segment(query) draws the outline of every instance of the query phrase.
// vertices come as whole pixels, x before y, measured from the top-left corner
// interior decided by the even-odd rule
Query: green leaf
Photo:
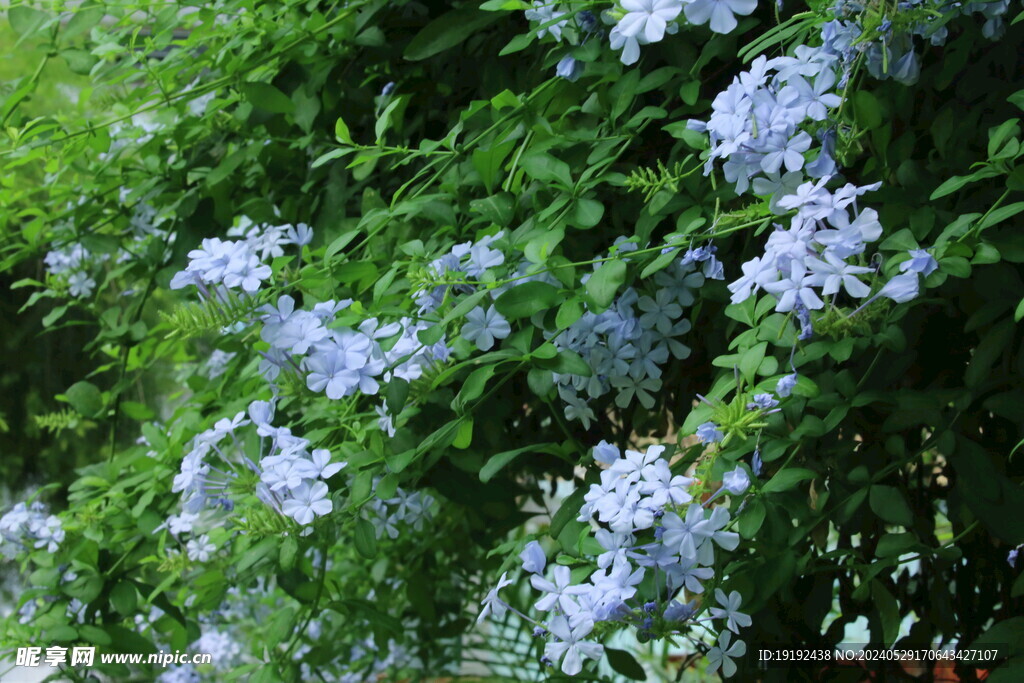
[[[244,97],[254,106],[272,113],[287,114],[294,112],[294,103],[287,95],[276,87],[268,83],[258,82],[244,82],[239,87]]]
[[[417,453],[417,448],[412,448],[396,453],[389,453],[385,455],[385,462],[392,473],[398,474],[405,470],[415,457]]]
[[[979,232],[985,229],[1001,222],[1024,211],[1024,202],[1017,202],[1009,205],[996,208],[990,213],[978,224],[977,231]]]
[[[892,234],[880,243],[879,248],[884,250],[905,251],[916,249],[920,246],[914,236],[913,232],[908,228],[903,228]]]
[[[283,569],[288,570],[293,568],[298,549],[298,542],[294,536],[288,536],[283,540],[279,553],[279,564]]]
[[[882,628],[882,646],[888,648],[894,644],[899,633],[900,618],[899,607],[895,598],[889,590],[877,579],[872,582],[871,596],[879,615]]]
[[[385,397],[388,410],[393,416],[397,416],[402,412],[409,394],[410,386],[408,381],[398,377],[394,377],[388,382]]]
[[[749,505],[740,515],[737,522],[738,530],[742,537],[748,539],[753,538],[762,525],[765,519],[767,510],[765,504],[759,500],[755,500],[753,504]]]
[[[550,536],[557,537],[568,522],[576,518],[583,503],[586,492],[586,488],[579,488],[564,500],[558,510],[552,518],[549,530]]]
[[[610,665],[613,670],[631,680],[643,681],[648,679],[644,669],[629,652],[609,647],[605,647],[604,651]]]
[[[578,375],[584,377],[590,377],[593,373],[591,366],[577,353],[568,349],[559,351],[556,355],[549,359],[539,359],[536,361],[538,365],[553,372],[561,374],[569,374]]]
[[[465,380],[454,402],[464,406],[468,402],[476,399],[482,394],[486,386],[487,381],[493,376],[497,366],[492,364],[489,364],[474,370]]]
[[[44,316],[41,322],[44,328],[52,326],[56,322],[65,314],[69,306],[63,305],[61,306],[57,306]]]
[[[236,572],[243,572],[262,560],[277,548],[277,540],[273,538],[266,538],[245,550],[235,565]]]
[[[499,296],[495,303],[498,312],[510,320],[526,317],[550,308],[561,301],[563,297],[558,289],[549,283],[538,281],[530,281],[515,286]]]
[[[626,262],[618,260],[612,260],[604,263],[591,275],[586,284],[586,291],[590,299],[596,308],[603,310],[608,308],[614,300],[617,290],[625,280],[627,269]]]
[[[344,233],[331,242],[324,254],[324,263],[330,264],[334,256],[339,253],[360,234],[360,229],[354,229]]]
[[[336,119],[335,128],[335,136],[338,141],[347,144],[355,144],[352,138],[349,128],[343,119],[340,117]]]
[[[354,533],[354,542],[357,552],[364,557],[368,559],[374,559],[377,554],[377,547],[376,532],[372,523],[367,520],[361,518],[356,521]]]
[[[544,152],[533,152],[523,156],[520,161],[520,165],[529,176],[538,181],[556,184],[567,190],[572,189],[573,185],[570,168],[568,164]]]
[[[498,52],[499,56],[505,56],[522,50],[529,46],[533,41],[536,33],[533,29],[526,33],[516,36]]]
[[[135,586],[127,581],[122,580],[117,582],[111,591],[110,596],[110,600],[112,605],[116,611],[123,615],[131,615],[135,612],[137,605],[137,592]]]
[[[492,145],[485,149],[475,149],[471,156],[471,162],[479,174],[488,192],[492,192],[504,161],[515,145],[515,141],[508,141]]]
[[[472,418],[465,418],[460,421],[454,440],[452,442],[452,446],[457,449],[464,449],[468,448],[472,441],[473,430],[474,422]]]
[[[888,523],[909,527],[913,525],[913,512],[898,488],[892,486],[875,484],[870,487],[869,498],[869,506],[877,516]]]
[[[512,450],[499,453],[491,457],[480,470],[479,475],[480,480],[485,483],[491,480],[497,473],[521,454],[532,451],[538,451],[539,446],[532,444],[531,445]]]
[[[104,407],[102,394],[96,386],[86,381],[80,381],[71,386],[66,392],[67,401],[77,412],[86,417],[94,418],[99,416]]]
[[[559,329],[565,329],[569,327],[583,316],[584,312],[584,307],[582,301],[577,297],[573,297],[563,302],[560,306],[556,315],[556,324]],[[1024,304],[1024,299],[1021,303]]]
[[[853,92],[852,102],[854,113],[858,124],[866,130],[877,128],[882,124],[883,118],[880,104],[878,100],[871,92],[862,89],[858,89]]]
[[[640,279],[645,279],[666,267],[679,257],[679,249],[672,249],[661,254],[657,257],[642,270],[640,274]]]
[[[403,55],[406,60],[415,61],[426,59],[458,45],[491,24],[502,18],[502,14],[483,12],[476,9],[458,9],[449,12],[435,19],[425,26],[407,45]]]
[[[990,649],[997,646],[1003,646],[1000,650],[999,657],[1016,656],[1024,654],[1024,616],[1014,616],[994,624],[983,633],[970,645],[970,649]]]
[[[791,489],[801,482],[809,479],[813,479],[816,475],[814,471],[804,468],[785,468],[778,471],[761,489],[763,493],[774,493],[786,491]]]
[[[391,119],[392,115],[399,105],[403,103],[403,99],[399,98],[391,101],[379,116],[375,124],[375,130],[376,142],[379,144],[383,141],[384,135],[391,123]]]
[[[604,205],[595,200],[586,198],[577,200],[573,212],[573,222],[577,227],[588,228],[595,226],[599,223],[604,214]]]
[[[94,6],[90,7],[77,7],[69,20],[64,26],[61,32],[61,40],[66,41],[88,31],[101,22],[104,16],[104,9],[100,6]]]
[[[515,207],[513,195],[507,192],[503,192],[484,198],[470,201],[471,210],[480,214],[488,220],[500,226],[508,226],[514,216]]]
[[[22,4],[11,7],[8,11],[8,20],[14,32],[23,38],[35,35],[43,25],[49,19],[49,15],[45,12],[27,6]]]

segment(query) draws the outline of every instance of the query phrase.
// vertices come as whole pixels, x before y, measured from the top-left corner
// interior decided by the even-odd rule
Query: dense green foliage
[[[596,569],[591,523],[577,520],[585,491],[601,477],[592,449],[603,439],[624,449],[665,442],[674,474],[697,476],[694,498],[715,492],[726,473],[741,467],[753,484],[728,500],[739,547],[717,551],[713,587],[742,594],[749,655],[735,659],[743,681],[756,675],[755,644],[836,646],[861,616],[875,645],[923,648],[978,642],[1010,645],[1009,660],[987,680],[1017,680],[1024,665],[1024,578],[1007,554],[1024,540],[1024,381],[1024,251],[1021,128],[1024,24],[1010,8],[1005,35],[992,43],[972,15],[950,19],[945,46],[919,45],[921,75],[913,85],[874,77],[858,62],[829,118],[842,182],[882,185],[856,201],[875,209],[885,232],[860,263],[874,292],[899,271],[908,250],[927,248],[938,264],[913,300],[860,303],[841,293],[813,313],[813,337],[766,291],[732,304],[728,287],[744,262],[762,253],[779,213],[767,194],[737,193],[718,165],[705,175],[709,136],[686,127],[687,119],[708,120],[713,100],[759,55],[780,56],[817,38],[836,10],[815,2],[780,10],[765,3],[725,35],[689,25],[642,49],[640,61],[627,67],[604,40],[536,38],[519,2],[221,2],[211,5],[118,2],[8,11],[18,50],[40,59],[4,88],[0,191],[3,364],[0,373],[0,472],[12,492],[30,485],[61,521],[65,535],[55,553],[43,545],[17,553],[20,609],[0,630],[0,645],[93,643],[103,651],[187,650],[210,629],[231,634],[238,648],[228,669],[200,671],[211,680],[333,680],[374,667],[390,680],[449,674],[480,658],[484,674],[524,679],[545,676],[527,622],[475,626],[480,601],[530,540],[540,540],[551,563],[571,567],[577,584]],[[198,562],[166,525],[183,507],[173,483],[197,436],[260,400],[274,400],[275,421],[348,465],[328,481],[333,509],[307,525],[271,510],[244,475],[208,536],[216,552]],[[329,327],[356,330],[366,320],[424,322],[414,337],[423,349],[446,341],[451,353],[413,377],[377,376],[380,386],[331,399],[288,367],[271,383],[261,373],[261,355],[274,353],[257,311],[284,294],[306,309],[329,300],[353,299]],[[594,376],[588,360],[560,342],[583,316],[619,307],[629,288],[650,298],[686,250],[710,245],[725,273],[697,284],[674,352],[659,360],[660,377],[590,399],[591,420],[567,410],[558,375]],[[249,225],[311,225],[313,239],[263,259],[272,271],[255,294],[214,301],[170,284],[203,240]],[[631,623],[601,622],[607,657],[580,675],[594,680],[678,675],[665,644]],[[474,276],[430,269],[455,244],[492,238],[505,258]],[[45,256],[77,245],[91,255],[87,293],[44,265]],[[493,304],[511,329],[488,350],[466,332],[466,315]],[[744,408],[792,372],[799,379],[775,412]],[[254,461],[266,454],[251,425],[231,440]],[[554,73],[570,42],[583,73],[573,82]],[[523,580],[503,598],[525,613],[534,601]],[[768,669],[765,680],[795,680],[815,672],[798,666]],[[452,283],[433,310],[419,308],[416,295]],[[710,420],[727,435],[718,444],[692,437]],[[104,673],[119,679],[157,674],[110,663]],[[883,2],[862,21],[898,17],[903,10]],[[697,638],[671,653],[703,655],[713,642]],[[61,78],[76,94],[62,106],[51,83]],[[397,427],[392,436],[377,423],[382,404]],[[418,510],[386,529],[388,510]],[[371,636],[381,654],[352,655]]]

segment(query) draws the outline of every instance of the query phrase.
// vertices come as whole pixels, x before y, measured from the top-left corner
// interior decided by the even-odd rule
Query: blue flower
[[[776,394],[780,397],[784,398],[790,396],[797,382],[797,375],[795,372],[781,378],[776,385]]]
[[[480,305],[466,315],[466,322],[462,328],[461,333],[466,340],[474,342],[480,351],[486,351],[492,348],[496,339],[505,339],[511,332],[511,327],[504,317],[492,306],[485,309]]]
[[[750,484],[750,480],[745,469],[741,467],[736,467],[735,469],[727,473],[723,477],[723,488],[729,493],[733,495],[740,495],[746,491]]]
[[[542,574],[546,565],[546,556],[538,541],[530,541],[524,548],[520,555],[522,562],[522,566],[525,571],[536,574]]]
[[[905,272],[909,271],[919,273],[926,277],[932,273],[938,268],[938,264],[934,257],[926,250],[922,249],[908,250],[910,259],[901,263],[899,268],[901,272]]]
[[[769,393],[761,393],[753,396],[753,400],[746,405],[748,410],[770,410],[778,405],[778,401]]]
[[[763,468],[763,461],[760,454],[759,450],[755,449],[752,457],[751,464],[752,471],[755,476],[760,476]]]
[[[584,66],[570,55],[567,55],[560,60],[556,66],[556,75],[574,83],[582,74],[584,70]]]
[[[705,443],[715,443],[723,440],[724,434],[714,422],[708,421],[698,426],[696,430],[696,435],[699,440]]]

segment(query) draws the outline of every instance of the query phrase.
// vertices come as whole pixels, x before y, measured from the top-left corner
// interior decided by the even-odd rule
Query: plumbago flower
[[[23,552],[29,552],[36,549],[42,549],[51,554],[55,553],[65,538],[65,532],[60,518],[49,513],[46,505],[38,501],[28,504],[21,502],[17,504],[0,518],[0,554],[9,559]]]
[[[589,403],[615,391],[615,405],[624,409],[635,400],[648,407],[654,404],[654,394],[662,388],[662,367],[670,358],[685,359],[690,355],[690,348],[677,339],[691,331],[691,322],[685,317],[687,308],[695,302],[695,294],[708,279],[722,279],[722,270],[713,246],[688,249],[655,276],[656,289],[648,294],[631,287],[625,288],[606,310],[596,313],[587,308],[581,317],[560,333],[544,331],[557,348],[577,354],[589,366],[590,374],[558,373],[553,375],[560,398],[566,403],[565,415],[568,420],[579,420],[588,428],[595,415]],[[622,242],[615,245],[618,252],[628,252],[637,247],[633,243]]]
[[[619,449],[603,440],[594,450],[594,461],[609,466],[600,470],[600,483],[590,485],[577,520],[590,524],[594,540],[605,552],[580,562],[576,571],[560,563],[545,573],[546,557],[538,541],[527,543],[520,556],[531,586],[541,594],[532,608],[542,617],[536,620],[516,610],[501,598],[498,591],[514,582],[505,573],[484,600],[477,622],[511,611],[536,626],[535,634],[545,639],[543,663],[559,667],[567,676],[581,673],[585,659],[597,660],[603,656],[603,646],[594,640],[595,633],[608,634],[616,628],[635,628],[642,643],[653,638],[685,635],[719,621],[724,627],[719,640],[728,658],[743,655],[742,641],[729,645],[729,631],[737,633],[752,622],[741,610],[742,596],[735,590],[727,595],[716,587],[717,607],[688,602],[686,597],[704,594],[707,582],[721,583],[726,577],[715,575],[715,548],[736,551],[740,536],[727,528],[732,518],[727,507],[711,504],[722,495],[741,496],[750,484],[737,472],[728,473],[726,485],[703,503],[699,503],[704,485],[697,480],[673,473],[663,446],[651,446],[644,452]],[[711,672],[721,667],[728,676],[735,672],[735,663],[710,654]],[[697,618],[707,610],[707,618]]]
[[[608,308],[597,314],[586,305],[583,314],[565,330],[544,330],[544,335],[560,351],[569,351],[579,356],[589,368],[589,373],[552,373],[567,419],[580,421],[587,427],[596,415],[589,403],[614,392],[615,404],[623,409],[636,400],[646,406],[654,405],[654,394],[661,389],[661,367],[671,358],[688,358],[691,349],[678,339],[691,331],[691,323],[686,317],[686,308],[694,304],[698,290],[709,279],[723,279],[724,275],[714,245],[686,248],[666,247],[666,251],[680,251],[680,256],[655,275],[655,290],[646,292],[627,286]],[[511,272],[514,285],[536,280],[559,287],[563,286],[549,273],[530,274],[530,262],[524,259],[512,269],[501,250],[504,245],[502,233],[455,245],[446,254],[430,262],[414,296],[422,319],[414,331],[430,330],[433,325],[423,320],[426,315],[437,315],[443,303],[486,294],[495,300],[513,285],[502,285],[482,291],[471,277],[504,266]],[[488,351],[511,334],[512,326],[494,306],[480,304],[469,311],[460,335],[474,344],[479,351]],[[610,254],[622,254],[637,249],[636,244],[619,240]],[[416,349],[424,349],[417,337],[413,337]],[[420,351],[429,360],[434,350]]]
[[[204,239],[198,249],[191,250],[188,254],[190,261],[184,270],[175,274],[170,283],[170,289],[180,289],[195,285],[203,298],[224,301],[230,290],[240,289],[247,296],[257,292],[265,281],[271,277],[272,271],[266,260],[284,255],[284,247],[291,245],[301,247],[312,241],[312,230],[306,224],[292,225],[256,225],[249,217],[242,216],[234,227],[228,230],[228,236],[244,237],[240,240],[224,240],[215,237]]]
[[[347,465],[343,462],[333,462],[327,449],[310,449],[310,441],[292,434],[288,427],[276,427],[271,424],[275,407],[273,402],[253,401],[248,408],[249,420],[240,412],[230,418],[223,418],[193,439],[192,449],[183,458],[179,474],[174,477],[172,491],[182,495],[182,512],[169,518],[164,526],[177,538],[187,533],[193,535],[187,546],[189,559],[206,562],[214,550],[206,532],[229,522],[238,502],[252,494],[277,516],[277,521],[250,509],[240,512],[251,523],[263,523],[270,528],[286,529],[285,517],[304,527],[333,510],[327,482]],[[253,426],[260,439],[259,456],[251,455],[243,428]]]

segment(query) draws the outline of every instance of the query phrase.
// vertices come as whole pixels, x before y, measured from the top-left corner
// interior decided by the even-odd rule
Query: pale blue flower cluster
[[[312,242],[312,230],[306,224],[290,225],[256,224],[244,215],[228,232],[228,236],[244,238],[237,240],[222,240],[216,237],[204,239],[200,248],[189,252],[189,262],[186,269],[175,274],[170,283],[171,289],[180,289],[194,284],[205,298],[222,297],[221,289],[240,289],[249,294],[255,293],[272,274],[271,267],[264,262],[284,255],[284,247],[291,245],[301,247]]]
[[[385,500],[375,498],[363,509],[374,528],[378,540],[385,535],[391,539],[397,539],[403,526],[417,532],[423,531],[425,523],[431,521],[435,500],[430,494],[419,490],[410,492],[399,487],[392,498]]]
[[[170,283],[170,289],[181,289],[191,285],[196,286],[205,298],[214,298],[211,288],[220,295],[221,288],[228,290],[238,288],[249,294],[256,293],[264,280],[269,279],[272,273],[270,266],[261,262],[258,254],[252,246],[243,241],[222,240],[216,237],[203,239],[200,249],[191,250],[188,254],[190,261],[186,269],[175,274]]]
[[[720,647],[724,657],[712,660],[712,671],[720,667],[729,676],[736,668],[725,660],[742,654],[742,643],[730,645],[725,629],[735,632],[751,623],[750,617],[740,612],[741,596],[735,591],[728,595],[716,588],[719,607],[711,607],[706,617],[695,619],[698,609],[683,596],[704,593],[706,582],[715,578],[715,549],[736,550],[740,536],[726,529],[731,517],[726,507],[709,505],[720,494],[743,495],[750,483],[744,470],[728,473],[724,487],[703,505],[695,501],[689,490],[695,480],[672,472],[662,446],[651,446],[644,452],[624,451],[603,441],[594,450],[595,461],[609,465],[585,495],[578,521],[591,523],[595,539],[603,550],[593,560],[597,568],[584,583],[574,583],[569,567],[555,564],[548,573],[545,551],[536,540],[526,544],[520,556],[522,568],[529,574],[532,587],[543,595],[533,606],[536,611],[548,614],[545,623],[515,612],[538,626],[537,634],[546,639],[543,662],[559,666],[567,676],[580,673],[584,659],[600,659],[604,646],[586,639],[600,621],[634,626],[640,634],[651,638],[655,613],[671,634],[698,622],[705,629],[713,620],[724,624]],[[477,620],[503,617],[507,610],[516,611],[501,599],[498,591],[513,582],[503,575],[496,588],[487,594]]]
[[[20,553],[37,549],[44,549],[48,553],[55,553],[65,538],[65,533],[60,518],[55,515],[49,514],[47,506],[38,501],[28,504],[20,502],[0,518],[0,553],[9,559]]]
[[[431,261],[427,267],[428,275],[438,281],[479,278],[489,269],[503,265],[505,261],[505,254],[494,245],[504,236],[504,231],[492,235],[483,237],[475,242],[469,241],[455,245],[445,254]],[[446,297],[458,293],[471,293],[477,290],[474,286],[466,284],[433,284],[416,293],[415,298],[421,315],[434,312],[444,303]],[[492,295],[496,298],[501,290],[492,290]]]
[[[172,491],[182,493],[182,512],[168,518],[164,526],[177,538],[185,532],[194,537],[185,548],[193,561],[206,561],[214,550],[202,533],[212,527],[223,525],[234,507],[238,476],[245,471],[255,473],[260,481],[253,493],[264,503],[277,512],[292,519],[299,525],[306,526],[333,509],[326,481],[346,466],[345,462],[333,462],[328,449],[311,449],[309,440],[291,434],[289,427],[273,427],[274,403],[257,400],[248,405],[249,420],[241,411],[231,418],[223,418],[194,438],[192,448],[183,458],[179,472],[173,480]],[[255,425],[261,444],[258,462],[246,452],[244,435],[239,434],[240,428]]]
[[[66,281],[69,293],[76,298],[85,298],[91,295],[96,286],[96,282],[91,272],[100,264],[109,259],[109,254],[93,254],[80,243],[75,242],[62,247],[49,251],[44,259],[48,273]]]
[[[569,350],[579,355],[591,369],[590,376],[571,374],[554,374],[559,395],[564,402],[566,419],[581,421],[588,428],[595,415],[588,402],[615,391],[615,404],[621,408],[627,408],[634,400],[649,408],[655,404],[654,394],[662,388],[661,368],[671,357],[686,359],[691,349],[677,339],[691,330],[691,322],[685,318],[685,310],[695,303],[695,294],[708,278],[723,279],[722,266],[715,256],[715,247],[701,247],[688,250],[668,267],[655,275],[656,290],[650,296],[630,287],[625,289],[607,310],[597,314],[587,309],[582,317],[560,334],[545,333],[559,349]],[[620,253],[637,247],[635,243],[616,244]]]
[[[914,85],[920,76],[920,62],[915,43],[917,37],[935,46],[945,45],[948,35],[947,25],[952,18],[959,15],[981,14],[984,19],[982,35],[996,41],[1005,31],[1004,16],[1009,8],[1010,0],[996,0],[989,2],[962,2],[951,0],[900,0],[894,12],[919,11],[918,20],[897,27],[891,19],[886,19],[877,28],[865,29],[862,24],[866,3],[849,0],[839,0],[832,9],[837,18],[822,27],[822,40],[826,49],[840,57],[849,66],[859,54],[864,54],[866,66],[870,75],[881,80],[891,78],[904,85]]]
[[[606,21],[616,22],[609,35],[611,46],[614,50],[622,50],[621,58],[622,64],[631,65],[639,59],[640,47],[661,41],[666,34],[675,34],[678,30],[678,19],[681,13],[690,25],[697,26],[707,24],[714,33],[728,34],[736,28],[738,22],[735,16],[749,16],[756,8],[758,0],[618,0],[618,10],[611,10],[605,13]]]
[[[768,60],[763,55],[754,60],[749,71],[741,73],[726,90],[716,96],[712,104],[713,113],[707,122],[692,120],[688,122],[688,129],[709,133],[711,148],[705,166],[705,174],[710,173],[716,160],[723,160],[723,173],[727,180],[735,184],[737,194],[745,193],[754,177],[754,193],[780,196],[796,189],[802,181],[802,170],[814,179],[833,174],[836,167],[832,158],[834,139],[828,131],[829,112],[843,101],[834,91],[838,78],[836,67],[837,58],[823,49],[799,46],[792,57],[785,56]],[[814,137],[804,128],[819,129],[820,147],[814,161],[807,163],[806,155],[814,144]],[[770,208],[778,212],[778,203],[773,201]]]
[[[78,239],[78,232],[72,223],[65,223],[58,228],[67,238],[64,244],[49,251],[44,258],[47,273],[56,280],[66,285],[68,294],[77,299],[84,299],[90,297],[97,286],[97,280],[104,264],[113,263],[123,263],[137,258],[139,253],[150,253],[157,249],[165,256],[177,235],[159,227],[166,217],[158,214],[157,210],[146,204],[137,204],[129,213],[129,231],[121,237],[121,245],[117,246],[113,254],[99,251],[92,251]],[[121,192],[121,201],[125,202],[128,193],[125,187]],[[154,248],[154,243],[162,246]]]
[[[392,376],[411,381],[419,378],[429,366],[448,358],[450,351],[443,339],[427,347],[418,340],[417,333],[430,327],[429,323],[408,318],[382,325],[375,317],[361,321],[357,329],[335,326],[335,315],[352,304],[350,300],[320,302],[308,310],[296,308],[294,297],[282,294],[275,305],[269,303],[260,309],[262,323],[261,339],[271,345],[269,351],[263,352],[260,370],[268,381],[274,382],[282,371],[303,374],[309,390],[324,393],[331,399],[339,399],[359,392],[366,395],[376,395],[380,388],[379,378],[388,381]],[[391,342],[387,350],[382,344],[383,339]]]

